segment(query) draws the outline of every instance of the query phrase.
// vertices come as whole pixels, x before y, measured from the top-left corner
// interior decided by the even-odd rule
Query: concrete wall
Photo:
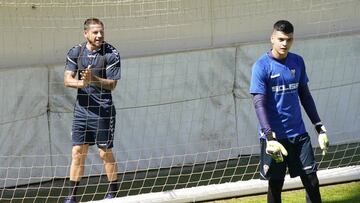
[[[229,1],[203,0],[196,1],[170,0],[167,5],[146,3],[144,7],[134,4],[118,3],[112,7],[94,3],[91,7],[54,1],[37,5],[35,9],[31,8],[31,3],[0,3],[1,25],[0,39],[5,48],[0,50],[0,138],[3,142],[0,152],[0,187],[30,183],[68,175],[71,145],[70,135],[73,106],[76,90],[63,88],[63,64],[67,50],[75,44],[83,40],[80,32],[82,20],[94,13],[105,20],[108,41],[117,46],[124,57],[122,63],[122,78],[113,94],[117,110],[116,136],[114,149],[121,172],[230,158],[243,154],[258,152],[256,130],[257,122],[248,89],[251,66],[258,57],[270,48],[268,41],[272,23],[278,18],[292,19],[296,27],[296,40],[292,50],[304,56],[312,90],[320,114],[329,131],[331,143],[352,142],[358,138],[360,119],[359,64],[360,42],[359,29],[359,1]],[[102,165],[97,155],[97,149],[93,147],[87,160],[86,175],[98,175],[102,170]],[[308,119],[304,116],[310,134],[314,133]],[[153,9],[154,4],[158,8],[166,7],[171,10]],[[318,146],[314,135],[313,144]]]
[[[0,43],[4,48],[0,50],[0,68],[63,63],[65,54],[74,45],[83,41],[82,30],[83,21],[87,18],[94,16],[102,19],[106,27],[106,39],[118,48],[124,58],[188,50],[222,47],[240,43],[247,43],[267,40],[274,22],[280,19],[288,19],[294,23],[297,37],[302,38],[323,35],[327,36],[347,32],[360,31],[360,2],[356,0],[305,0],[301,1],[296,0],[181,0],[127,1],[90,1],[86,4],[81,1],[62,0],[42,1],[35,0],[31,1],[19,0],[15,1],[3,1],[0,5]]]

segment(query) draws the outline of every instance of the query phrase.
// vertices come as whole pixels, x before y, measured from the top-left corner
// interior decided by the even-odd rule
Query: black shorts
[[[309,135],[307,133],[291,138],[278,140],[286,149],[288,153],[288,156],[284,156],[284,162],[280,163],[276,163],[271,157],[270,155],[266,154],[266,139],[260,139],[261,150],[260,159],[260,179],[266,180],[273,179],[284,179],[286,172],[287,167],[289,171],[290,177],[294,177],[313,173],[317,171],[317,166],[314,154]]]
[[[74,117],[72,128],[72,138],[73,146],[78,145],[87,144],[92,145],[96,144],[100,148],[109,149],[113,147],[113,143],[115,126],[115,116],[113,117],[101,118],[90,118],[86,119],[82,118]]]

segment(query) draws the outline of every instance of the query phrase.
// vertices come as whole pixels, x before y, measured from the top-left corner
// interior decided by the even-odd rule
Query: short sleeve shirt
[[[284,62],[282,63],[273,58],[267,53],[260,57],[255,63],[252,68],[252,74],[250,88],[250,94],[263,94],[266,98],[266,102],[265,106],[269,123],[271,128],[276,134],[278,139],[290,138],[301,134],[306,133],[305,125],[302,119],[301,110],[299,99],[298,88],[308,83],[308,78],[305,69],[305,65],[301,56],[289,52]]]
[[[93,52],[86,48],[86,43],[79,44],[68,51],[65,69],[76,72],[80,78],[79,71],[83,70],[91,64],[92,74],[105,79],[118,80],[121,78],[121,67],[120,56],[117,50],[111,45],[105,42],[101,48]],[[115,109],[112,100],[111,91],[97,86],[93,84],[91,84],[83,88],[78,89],[77,99],[74,110],[74,116],[86,118],[107,117],[115,115]]]

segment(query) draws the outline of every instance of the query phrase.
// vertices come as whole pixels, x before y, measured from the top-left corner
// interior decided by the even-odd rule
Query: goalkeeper
[[[281,20],[274,23],[271,39],[272,49],[260,57],[255,63],[252,68],[252,72],[250,88],[250,92],[253,96],[253,101],[255,109],[260,125],[260,142],[261,146],[260,171],[261,179],[268,180],[268,189],[267,198],[269,203],[281,203],[281,193],[287,167],[291,177],[301,176],[300,177],[306,191],[306,202],[318,203],[322,201],[319,189],[319,181],[316,173],[317,167],[310,139],[302,119],[300,102],[318,133],[318,141],[324,155],[325,154],[329,144],[326,134],[326,130],[321,121],[317,112],[315,104],[308,87],[308,79],[302,57],[289,51],[293,42],[293,34],[294,30],[293,26],[289,21]]]
[[[74,109],[74,116],[72,128],[72,140],[73,144],[72,151],[72,160],[70,170],[70,188],[68,197],[65,198],[65,203],[73,203],[77,202],[76,195],[80,180],[84,173],[84,166],[89,146],[96,144],[99,149],[100,158],[102,159],[109,184],[108,191],[105,198],[114,198],[118,189],[117,174],[117,166],[112,152],[115,124],[115,108],[112,99],[111,91],[115,89],[117,82],[120,78],[120,55],[114,47],[104,41],[104,25],[99,19],[93,18],[85,20],[83,34],[86,40],[86,42],[72,48],[67,55],[67,60],[64,75],[64,82],[65,86],[77,89],[77,98]]]

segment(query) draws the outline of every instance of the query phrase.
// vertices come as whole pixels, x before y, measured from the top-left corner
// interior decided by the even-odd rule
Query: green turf
[[[360,203],[360,181],[357,182],[353,182],[326,186],[322,186],[320,189],[323,203]],[[238,202],[245,203],[257,203],[266,202],[266,195],[258,195],[256,196],[250,196],[239,198],[235,198],[224,200],[208,201],[203,203],[240,203]],[[302,188],[301,190],[295,190],[287,191],[283,192],[282,197],[282,201],[288,203],[302,203],[306,202],[305,199],[305,192]]]

